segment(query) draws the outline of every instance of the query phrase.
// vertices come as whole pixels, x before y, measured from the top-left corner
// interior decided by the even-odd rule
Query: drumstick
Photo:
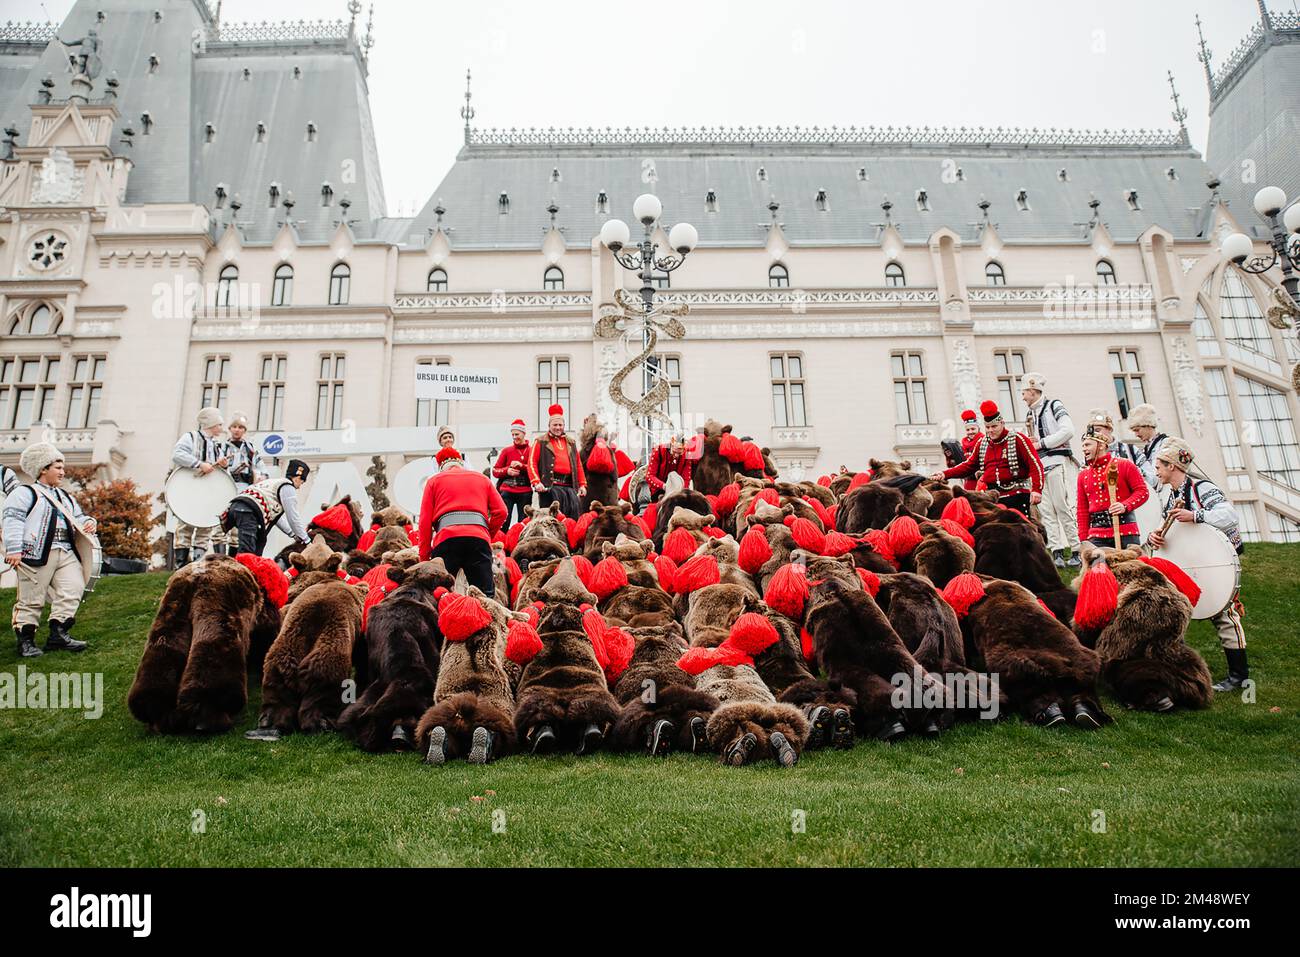
[[[1118,460],[1112,459],[1107,471],[1107,484],[1111,506],[1117,501]],[[1121,550],[1120,516],[1111,514],[1114,539],[1115,550]]]

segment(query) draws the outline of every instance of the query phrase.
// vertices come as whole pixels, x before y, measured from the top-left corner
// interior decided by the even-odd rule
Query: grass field
[[[864,741],[848,752],[810,753],[791,771],[770,764],[730,770],[700,756],[507,758],[485,768],[456,764],[430,769],[413,754],[368,756],[337,736],[293,736],[273,744],[243,739],[257,712],[257,688],[238,730],[210,740],[153,736],[131,718],[124,702],[165,579],[155,574],[105,580],[79,613],[76,633],[92,645],[83,655],[51,654],[27,663],[29,671],[103,671],[105,710],[97,721],[69,711],[0,710],[0,866],[428,865],[540,865],[1231,866],[1300,864],[1300,546],[1251,545],[1245,557],[1243,599],[1257,703],[1221,696],[1207,712],[1160,715],[1130,713],[1108,698],[1116,724],[1097,733],[1029,727],[1017,719],[966,724],[934,741],[912,740],[892,747]],[[1207,622],[1195,622],[1189,637],[1219,678],[1225,662]],[[7,638],[0,650],[0,671],[16,673],[15,643]],[[6,618],[14,593],[0,592]]]

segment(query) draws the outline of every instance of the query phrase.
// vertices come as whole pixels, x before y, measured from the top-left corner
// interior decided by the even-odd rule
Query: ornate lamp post
[[[667,380],[656,379],[657,368],[651,361],[659,330],[674,338],[681,338],[685,331],[678,317],[686,314],[686,306],[656,307],[654,299],[655,289],[653,282],[656,272],[668,273],[679,268],[698,242],[698,231],[689,223],[677,223],[668,234],[670,252],[658,256],[658,244],[653,241],[653,229],[662,212],[661,202],[655,195],[647,193],[638,197],[633,204],[633,212],[644,228],[643,238],[635,245],[629,245],[630,229],[626,223],[617,219],[606,220],[600,231],[600,239],[623,267],[638,274],[642,282],[639,301],[617,292],[615,298],[619,308],[602,314],[596,330],[598,336],[610,338],[623,334],[623,326],[640,324],[643,350],[613,378],[610,385],[610,398],[638,418],[638,426],[643,432],[642,465],[647,462],[653,442],[655,421],[671,427],[672,422],[657,409],[669,396]],[[638,400],[631,399],[622,393],[621,384],[628,374],[639,368],[642,376],[642,397]]]
[[[1253,274],[1262,274],[1279,265],[1283,274],[1282,285],[1288,296],[1275,292],[1275,305],[1266,312],[1269,323],[1279,329],[1295,328],[1300,336],[1300,277],[1295,272],[1300,269],[1300,222],[1300,202],[1286,208],[1287,198],[1284,190],[1275,186],[1266,186],[1255,193],[1254,202],[1255,211],[1270,227],[1271,256],[1254,255],[1254,242],[1243,233],[1233,233],[1224,239],[1220,248],[1225,257],[1244,270]],[[1300,391],[1300,362],[1292,370],[1293,386]]]

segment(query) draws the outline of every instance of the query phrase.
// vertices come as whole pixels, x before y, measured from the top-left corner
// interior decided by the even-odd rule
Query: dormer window
[[[965,181],[964,169],[960,166],[956,168],[955,175],[957,181]]]
[[[299,66],[294,66],[292,73],[293,78],[296,80],[301,78],[302,72]]]
[[[277,207],[280,197],[280,188],[278,183],[273,183],[269,185],[268,194],[268,205],[271,209]]]
[[[860,182],[865,182],[869,180],[869,176],[865,167],[860,167],[857,172],[857,180]]]
[[[215,188],[215,208],[218,209],[224,208],[227,197],[227,191],[224,184],[218,184]]]
[[[557,183],[561,182],[561,175],[558,167],[552,169],[550,176],[550,183]]]
[[[606,190],[600,190],[597,195],[596,208],[597,214],[606,216],[609,212],[609,202]]]
[[[256,126],[256,143],[264,143],[267,131],[266,123],[262,122],[258,122]]]
[[[1137,211],[1141,209],[1138,199],[1138,194],[1136,189],[1129,189],[1125,191],[1125,200],[1130,210]]]
[[[1171,181],[1177,181],[1179,177],[1175,168],[1170,166],[1165,172],[1167,178]]]
[[[815,205],[818,212],[825,212],[829,211],[829,203],[826,189],[822,188],[817,190],[815,197]]]
[[[1069,182],[1069,176],[1067,170],[1064,168],[1060,168],[1057,173],[1057,177],[1060,182]]]
[[[317,125],[313,122],[308,122],[306,129],[306,142],[316,142],[318,130]]]
[[[503,190],[500,193],[498,199],[498,212],[503,215],[508,213],[510,208],[510,200],[507,192]]]
[[[718,213],[718,201],[716,189],[711,188],[707,190],[705,201],[706,213]]]
[[[1016,207],[1018,211],[1030,211],[1030,207],[1028,199],[1027,190],[1022,188],[1017,191],[1015,199]]]
[[[919,188],[916,192],[916,207],[919,212],[930,212],[927,190]]]
[[[766,168],[761,166],[757,169],[756,176],[758,181],[762,182],[766,182],[768,178]]]
[[[154,121],[152,119],[151,115],[147,110],[141,114],[140,120],[142,127],[142,135],[149,135]]]
[[[156,74],[160,63],[159,57],[155,54],[150,54],[148,58],[148,74]]]
[[[246,81],[250,80],[251,76],[251,70],[247,67],[242,70],[242,80]]]
[[[330,183],[327,181],[322,183],[321,192],[321,206],[328,207],[332,205],[334,192]]]
[[[204,129],[204,139],[205,143],[211,143],[214,141],[215,133],[215,126],[210,122],[205,124]]]

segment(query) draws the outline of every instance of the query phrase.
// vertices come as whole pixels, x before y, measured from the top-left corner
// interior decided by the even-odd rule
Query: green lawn
[[[1208,712],[1161,716],[1128,712],[1110,700],[1117,724],[1097,733],[1032,728],[1016,720],[967,724],[933,741],[913,740],[893,747],[862,741],[850,752],[809,753],[793,771],[764,765],[729,770],[704,757],[509,758],[482,769],[460,764],[430,769],[413,754],[368,756],[333,734],[254,743],[241,737],[257,713],[257,691],[238,730],[212,740],[151,736],[128,714],[124,700],[165,579],[156,574],[105,580],[83,608],[75,631],[92,646],[84,655],[50,654],[27,664],[30,671],[103,670],[105,706],[98,721],[68,711],[0,710],[0,866],[343,865],[925,865],[1172,866],[1300,865],[1300,641],[1295,617],[1300,605],[1300,546],[1250,545],[1245,561],[1246,622],[1258,703],[1220,697]],[[1207,623],[1196,622],[1189,638],[1221,677],[1224,660]],[[16,673],[15,644],[7,638],[0,649],[0,671]],[[802,833],[791,826],[798,810],[807,816]],[[193,832],[198,811],[207,819],[204,833]],[[1105,832],[1093,831],[1098,811],[1105,814]],[[0,605],[9,609],[14,592],[4,591]]]

